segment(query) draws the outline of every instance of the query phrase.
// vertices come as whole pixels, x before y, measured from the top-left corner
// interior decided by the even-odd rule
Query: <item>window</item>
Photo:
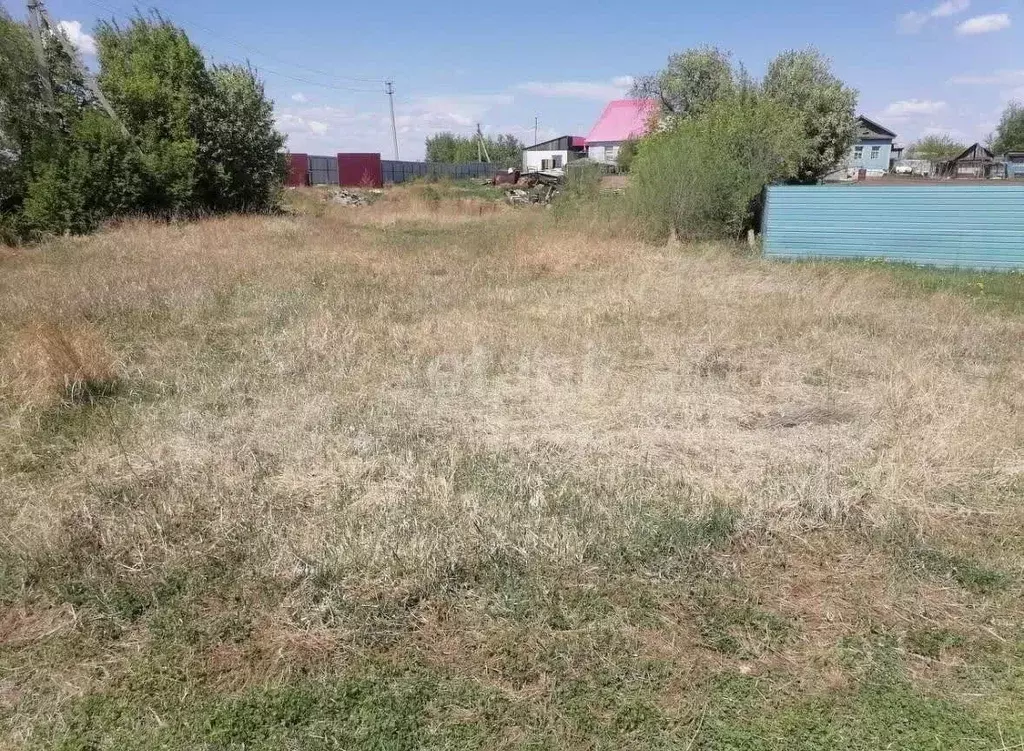
[[[876,160],[880,157],[880,146],[871,146],[871,159]]]
[[[563,159],[562,155],[553,155],[553,168],[561,168],[563,165]]]
[[[854,146],[854,159],[859,160],[863,158],[863,146]]]

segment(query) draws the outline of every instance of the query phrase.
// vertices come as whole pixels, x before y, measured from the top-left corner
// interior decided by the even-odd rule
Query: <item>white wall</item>
[[[533,151],[527,150],[523,150],[523,166],[525,171],[532,171],[541,169],[542,160],[546,160],[553,159],[554,156],[561,156],[562,160],[562,167],[566,166],[569,160],[569,152],[566,150],[537,150]]]
[[[609,164],[616,164],[619,151],[619,142],[610,142],[600,144],[588,145],[588,158],[594,161]]]

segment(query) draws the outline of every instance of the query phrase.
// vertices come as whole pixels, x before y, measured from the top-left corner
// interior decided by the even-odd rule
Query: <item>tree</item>
[[[992,151],[997,154],[1004,154],[1009,151],[1024,151],[1024,103],[1012,100],[1006,107],[1003,112],[992,141]]]
[[[961,153],[967,148],[966,144],[958,141],[948,134],[934,134],[922,138],[912,144],[907,151],[910,158],[934,161],[949,159]]]
[[[652,98],[660,101],[663,114],[684,117],[698,116],[712,104],[732,94],[735,88],[735,77],[729,54],[711,46],[702,46],[671,55],[664,69],[658,73],[637,79],[632,89],[632,95],[641,98]]]
[[[810,148],[795,177],[798,182],[816,182],[834,169],[845,157],[853,143],[855,135],[855,110],[858,94],[832,73],[830,61],[814,48],[784,52],[769,63],[762,85],[764,95],[797,111]]]
[[[213,103],[215,88],[201,52],[188,38],[185,32],[158,15],[147,18],[137,15],[124,28],[114,21],[101,22],[95,33],[101,70],[99,84],[145,156],[146,186],[143,202],[149,211],[173,214],[198,210],[197,195],[209,194],[209,185],[198,187],[201,180],[214,181],[215,165],[199,162],[200,138],[206,135],[204,108]]]
[[[0,8],[0,242],[15,242],[22,237],[26,228],[22,210],[32,179],[60,152],[61,147],[91,102],[75,66],[57,37],[63,31],[43,28],[43,50],[46,61],[46,73],[53,96],[52,105],[45,100],[39,68],[27,26],[12,19]]]
[[[160,214],[175,214],[202,211],[263,211],[275,206],[284,177],[283,138],[275,129],[272,104],[254,70],[246,66],[208,67],[199,48],[191,42],[185,32],[157,14],[148,17],[136,16],[124,27],[112,22],[101,23],[96,34],[101,70],[100,85],[139,146],[146,184],[140,201],[142,210]]]
[[[449,132],[443,132],[427,137],[426,142],[426,161],[442,163],[465,163],[479,161],[478,140],[476,136],[462,136]],[[485,135],[484,142],[492,163],[501,167],[520,167],[524,145],[513,134],[501,134],[494,138]]]
[[[104,219],[138,211],[143,190],[143,176],[141,158],[134,144],[107,115],[92,109],[80,119],[70,137],[61,144],[61,152],[40,169],[29,184],[24,205],[24,220],[28,228],[37,232],[66,233],[84,233],[94,230]]]
[[[700,117],[687,118],[673,127],[646,138],[632,168],[631,201],[644,226],[662,238],[673,229],[678,236],[687,238],[735,237],[757,224],[760,196],[765,185],[795,177],[811,146],[798,111],[778,101],[749,92],[713,103]]]
[[[229,65],[215,67],[212,72],[214,94],[204,112],[204,142],[200,146],[198,157],[214,166],[200,187],[204,191],[200,198],[204,206],[217,211],[239,210],[248,211],[264,211],[275,206],[288,164],[282,152],[284,138],[275,128],[272,102],[266,97],[263,85],[251,67]]]

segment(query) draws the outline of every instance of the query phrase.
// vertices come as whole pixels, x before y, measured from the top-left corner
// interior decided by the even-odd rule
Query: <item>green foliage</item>
[[[236,210],[264,211],[274,207],[287,170],[287,162],[282,152],[284,137],[275,130],[272,102],[266,97],[263,85],[251,68],[239,66],[218,66],[212,70],[214,95],[204,110],[206,143],[200,150],[200,159],[211,166],[201,187],[201,199],[204,207],[218,211]]]
[[[736,81],[729,54],[711,46],[702,46],[671,55],[664,69],[659,73],[638,79],[633,88],[633,96],[658,99],[665,114],[686,117],[699,116],[713,104],[736,93]]]
[[[1012,101],[1006,107],[1003,112],[992,141],[992,150],[997,154],[1004,154],[1009,151],[1024,151],[1024,103],[1017,101]]]
[[[617,165],[619,170],[624,173],[629,172],[639,150],[640,141],[636,139],[628,139],[622,143],[619,149],[617,160]]]
[[[674,231],[678,236],[696,239],[738,235],[755,224],[760,194],[766,184],[793,178],[807,153],[808,145],[799,114],[791,108],[765,97],[744,95],[717,102],[701,117],[687,119],[671,129],[648,138],[634,164],[630,195],[635,212],[653,235],[663,237]]]
[[[26,226],[21,211],[32,176],[43,167],[59,151],[61,142],[67,138],[87,100],[81,81],[72,71],[72,62],[55,37],[47,36],[44,49],[54,101],[52,106],[44,101],[38,63],[34,54],[29,33],[24,25],[13,20],[0,8],[0,241],[14,242],[23,235]]]
[[[807,148],[795,173],[787,178],[799,182],[815,182],[835,168],[850,150],[855,134],[855,109],[858,92],[846,86],[833,74],[829,60],[814,49],[785,51],[769,63],[764,79],[760,84],[750,78],[742,66],[734,70],[729,55],[713,47],[700,47],[670,56],[665,69],[655,75],[639,79],[633,90],[633,95],[656,98],[662,103],[663,127],[672,128],[688,119],[700,117],[721,102],[742,102],[752,97],[762,96],[791,109],[801,125]]]
[[[68,233],[83,233],[95,229],[105,218],[130,213],[136,209],[143,191],[140,157],[134,145],[108,117],[94,110],[86,112],[62,147],[61,155],[46,164],[29,185],[24,206],[24,218],[27,226],[37,231]]]
[[[478,161],[482,153],[476,136],[462,136],[449,132],[442,132],[426,138],[426,162],[461,163]],[[522,151],[525,145],[512,134],[501,134],[494,138],[485,135],[484,142],[492,163],[499,167],[519,167],[522,162]]]
[[[907,151],[910,158],[935,161],[952,158],[965,150],[967,145],[958,141],[948,134],[937,134],[924,137],[913,143]]]
[[[199,184],[204,171],[208,174],[216,168],[213,164],[199,162],[200,140],[206,129],[205,107],[213,105],[215,88],[200,51],[183,31],[159,16],[148,19],[138,15],[123,27],[112,21],[101,23],[95,31],[100,65],[100,84],[115,110],[146,156],[147,185],[144,203],[147,210],[162,213],[188,212],[199,208],[198,197],[204,190]]]
[[[600,190],[600,184],[603,173],[601,165],[586,160],[570,163],[565,169],[565,184],[561,195],[569,199],[586,199],[596,197]]]
[[[799,182],[816,182],[840,164],[852,145],[855,137],[855,109],[858,95],[856,90],[848,87],[832,73],[830,61],[814,48],[784,52],[769,63],[762,86],[764,95],[797,111],[809,147],[795,176]]]
[[[272,105],[254,71],[236,66],[208,68],[201,52],[178,27],[158,15],[134,18],[125,26],[103,21],[96,32],[101,86],[128,134],[101,112],[84,85],[67,50],[55,35],[48,35],[45,53],[54,96],[53,107],[45,103],[30,38],[24,26],[0,14],[0,141],[0,238],[12,242],[31,234],[89,232],[108,217],[132,213],[169,216],[210,211],[265,211],[275,207],[284,177],[283,138],[274,128]]]

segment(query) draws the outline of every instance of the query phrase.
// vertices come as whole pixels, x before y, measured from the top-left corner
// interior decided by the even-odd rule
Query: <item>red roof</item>
[[[575,148],[577,147],[581,148],[586,146],[586,138],[579,136],[570,136],[570,146]]]
[[[644,135],[649,130],[651,118],[658,110],[658,101],[651,99],[623,99],[610,102],[586,138],[587,142],[619,142]]]

